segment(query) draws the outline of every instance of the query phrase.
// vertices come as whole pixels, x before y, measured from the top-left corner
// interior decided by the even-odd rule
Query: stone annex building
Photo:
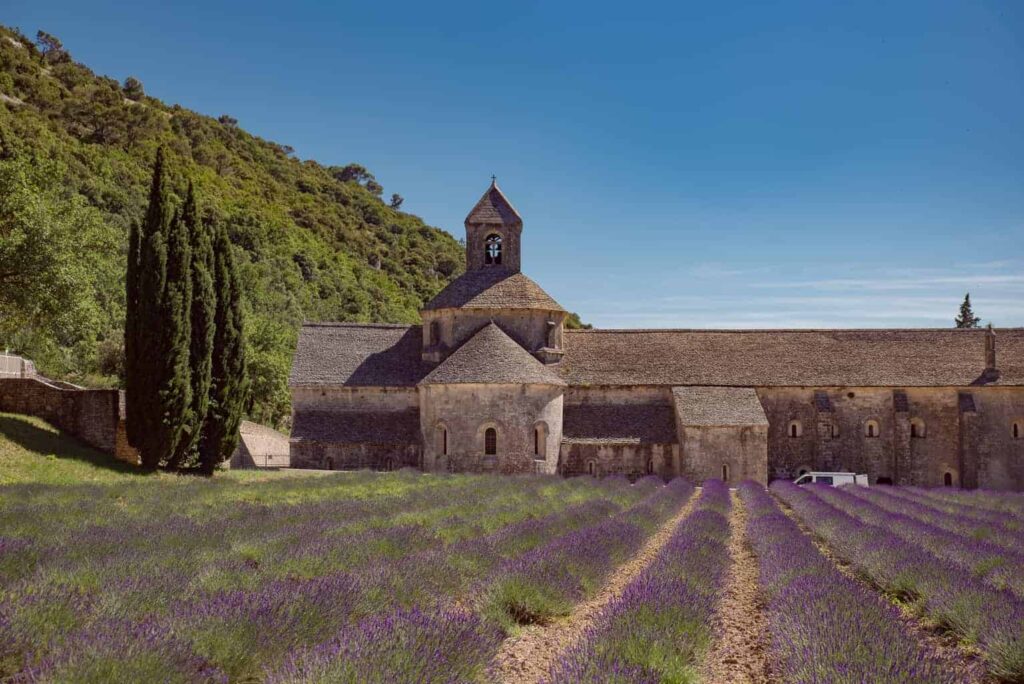
[[[467,270],[424,307],[421,326],[310,322],[302,328],[290,378],[294,414],[291,448],[291,466],[334,469],[411,467],[446,472],[682,475],[694,481],[792,478],[810,469],[867,472],[873,483],[1024,490],[1024,329],[722,330],[565,330],[566,311],[520,270],[522,218],[493,182],[465,220]]]

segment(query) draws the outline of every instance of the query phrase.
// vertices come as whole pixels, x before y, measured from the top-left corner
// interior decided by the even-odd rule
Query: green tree
[[[218,465],[229,458],[238,443],[238,431],[244,408],[247,403],[249,386],[246,363],[241,287],[232,252],[232,246],[225,226],[221,223],[216,227],[214,243],[214,286],[217,296],[212,363],[212,380],[210,402],[199,445],[200,470],[210,475]]]
[[[170,466],[194,465],[194,455],[202,428],[208,412],[212,373],[212,351],[215,331],[216,297],[213,280],[214,257],[209,228],[200,217],[195,196],[194,186],[190,181],[185,202],[181,214],[181,220],[189,238],[191,253],[191,300],[189,309],[190,327],[190,355],[189,364],[192,403],[189,417]]]
[[[106,225],[98,211],[88,205],[79,194],[68,194],[63,187],[65,168],[58,163],[19,156],[0,161],[0,338],[10,338],[16,334],[34,331],[61,340],[91,338],[96,334],[101,315],[96,299],[97,273],[91,262],[118,247],[115,231]]]
[[[192,279],[192,254],[189,233],[182,213],[178,212],[171,224],[167,241],[167,271],[166,284],[161,303],[159,329],[163,330],[161,352],[163,366],[159,386],[162,426],[166,441],[161,447],[160,465],[177,466],[182,443],[190,441],[189,431],[193,421],[190,360],[192,344],[191,327]]]
[[[960,307],[959,315],[955,319],[955,328],[980,328],[981,318],[974,315],[970,299],[969,293],[967,293]]]
[[[142,100],[145,94],[143,84],[137,78],[129,76],[125,80],[123,86],[124,96],[133,101],[138,101]]]
[[[63,62],[68,60],[69,56],[63,46],[62,42],[55,36],[39,29],[37,33],[36,43],[46,62],[53,64]]]
[[[404,201],[403,197],[397,193],[393,193],[389,205],[391,208],[396,210],[400,208]]]

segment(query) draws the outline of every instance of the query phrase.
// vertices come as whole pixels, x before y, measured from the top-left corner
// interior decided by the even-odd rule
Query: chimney
[[[995,333],[990,322],[985,333],[985,369],[986,373],[998,373],[996,363],[996,342]]]

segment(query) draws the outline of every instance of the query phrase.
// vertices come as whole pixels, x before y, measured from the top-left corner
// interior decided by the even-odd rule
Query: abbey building
[[[291,449],[292,467],[395,469],[408,466],[442,472],[682,475],[694,481],[792,478],[810,469],[867,472],[873,483],[1024,490],[1024,329],[722,330],[565,330],[566,311],[519,269],[523,220],[494,183],[466,217],[466,272],[441,291],[422,311],[422,326],[310,322],[302,328],[290,380],[294,410]]]

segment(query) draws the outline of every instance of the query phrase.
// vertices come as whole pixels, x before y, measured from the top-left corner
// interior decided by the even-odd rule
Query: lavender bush
[[[896,609],[880,600],[877,595],[844,576],[814,546],[793,521],[783,514],[764,488],[757,483],[745,482],[738,489],[748,512],[747,533],[758,560],[761,586],[766,595],[773,659],[786,682],[827,682],[846,683],[875,682],[930,683],[955,682],[955,677],[943,672],[941,665],[928,658],[914,640],[901,630]]]
[[[897,599],[904,601],[958,636],[968,644],[976,644],[982,652],[991,673],[1006,682],[1024,682],[1024,606],[1014,594],[993,588],[961,567],[942,559],[890,530],[902,523],[893,513],[879,525],[870,524],[833,505],[846,503],[852,511],[864,503],[851,494],[825,486],[799,487],[787,482],[775,482],[771,490],[788,503],[807,525],[839,555],[856,567],[859,572]]]
[[[579,643],[570,648],[548,675],[547,681],[554,683],[629,682],[693,682],[711,638],[712,620],[716,603],[729,563],[727,544],[730,532],[727,515],[730,507],[728,488],[715,479],[707,482],[693,512],[681,521],[656,559],[601,614]]]

